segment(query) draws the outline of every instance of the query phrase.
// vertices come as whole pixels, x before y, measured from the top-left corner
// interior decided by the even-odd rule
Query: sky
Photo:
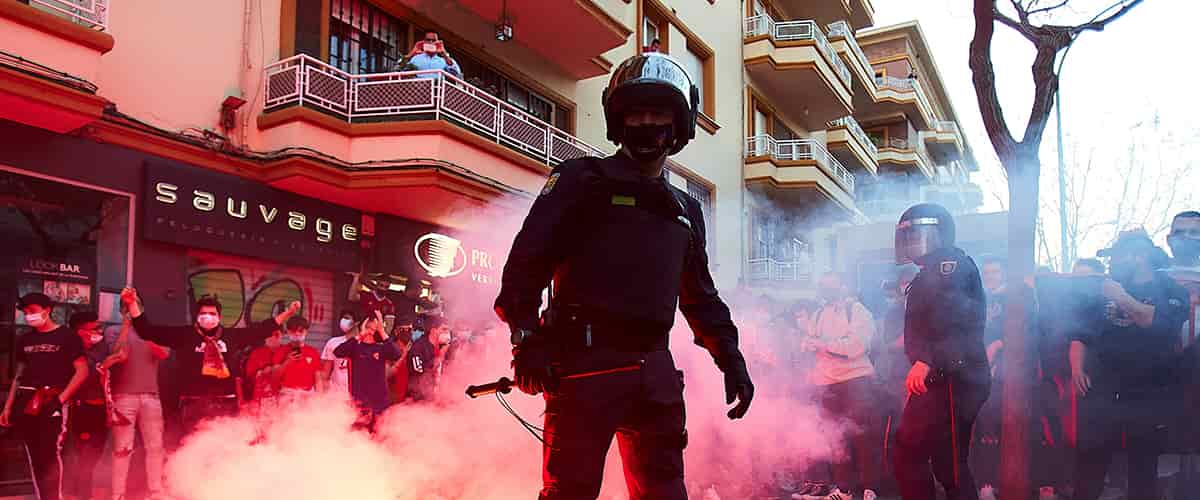
[[[1090,228],[1078,243],[1080,257],[1092,256],[1112,240],[1118,230],[1145,225],[1159,243],[1164,245],[1166,230],[1158,231],[1165,216],[1186,209],[1196,209],[1200,200],[1183,187],[1200,185],[1194,160],[1200,152],[1200,120],[1192,111],[1199,107],[1192,96],[1200,74],[1200,66],[1186,62],[1196,28],[1194,21],[1200,12],[1200,4],[1179,0],[1148,0],[1101,32],[1087,32],[1076,41],[1065,63],[1061,81],[1064,145],[1072,204],[1080,205],[1080,227]],[[982,125],[967,63],[968,46],[974,29],[971,0],[873,0],[877,27],[916,19],[921,24],[959,119],[981,167],[971,178],[984,189],[984,212],[1003,210],[1008,204],[1005,177]],[[1032,95],[1030,68],[1033,54],[1030,44],[1010,29],[998,24],[992,47],[998,90],[1009,126],[1017,139],[1022,136]],[[1039,260],[1059,255],[1059,242],[1056,125],[1052,114],[1041,149],[1042,166],[1041,199],[1046,245],[1039,245]],[[1116,0],[1073,0],[1057,22],[1068,23],[1092,15]],[[1142,173],[1141,190],[1137,184],[1135,172]]]

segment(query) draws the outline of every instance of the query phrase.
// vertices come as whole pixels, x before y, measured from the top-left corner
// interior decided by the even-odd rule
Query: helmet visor
[[[897,226],[895,232],[895,255],[897,264],[908,264],[940,247],[941,241],[940,231],[938,226],[939,222],[938,218],[929,217],[903,220]]]

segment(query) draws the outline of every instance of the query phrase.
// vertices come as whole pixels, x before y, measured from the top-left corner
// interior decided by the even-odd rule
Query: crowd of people
[[[1188,454],[1200,451],[1189,412],[1195,410],[1197,349],[1191,327],[1197,301],[1195,276],[1200,255],[1200,213],[1185,212],[1176,217],[1169,240],[1175,255],[1171,258],[1142,231],[1123,232],[1113,247],[1102,252],[1109,264],[1093,258],[1079,259],[1068,273],[1053,273],[1044,268],[1026,279],[1011,280],[1004,259],[980,256],[980,274],[988,308],[984,342],[992,379],[990,395],[981,408],[970,437],[971,465],[981,499],[997,498],[1000,481],[1003,385],[1007,381],[1004,331],[1007,300],[1025,300],[1027,333],[1025,349],[1031,360],[1016,379],[1026,381],[1029,396],[1029,477],[1039,498],[1096,500],[1105,489],[1127,491],[1127,498],[1159,498],[1160,476],[1174,476],[1168,487],[1177,491],[1199,476]],[[906,293],[919,270],[908,264],[884,281],[884,301],[871,301],[868,293],[852,290],[841,275],[829,272],[816,279],[818,299],[783,304],[761,295],[738,307],[746,352],[757,372],[783,373],[797,382],[785,389],[799,399],[815,402],[838,428],[827,433],[844,455],[836,460],[778,474],[773,488],[789,491],[795,499],[830,498],[831,492],[853,492],[855,498],[870,498],[897,490],[892,472],[897,424],[911,392],[905,380],[912,365],[903,348]],[[1159,467],[1160,455],[1179,454],[1181,464]],[[1127,458],[1112,468],[1116,454]]]
[[[36,492],[41,500],[104,498],[126,499],[137,432],[145,465],[145,488],[136,496],[149,499],[166,498],[163,480],[165,450],[171,445],[163,436],[187,436],[206,420],[218,417],[259,414],[319,393],[341,394],[360,412],[356,426],[373,432],[376,417],[394,404],[435,404],[449,394],[438,383],[459,352],[477,350],[492,326],[450,321],[436,314],[398,314],[386,293],[374,288],[338,315],[339,335],[329,339],[320,350],[308,344],[309,320],[302,315],[300,302],[289,303],[270,319],[240,327],[222,326],[222,305],[217,297],[203,296],[193,303],[194,324],[166,327],[144,310],[136,289],[126,288],[120,296],[123,323],[106,331],[96,312],[74,312],[65,326],[53,321],[55,301],[41,292],[21,296],[18,307],[31,331],[17,337],[15,379],[0,415],[0,427],[12,427],[28,451]],[[160,363],[172,358],[165,375],[178,390],[178,406],[164,410],[164,393],[159,386]],[[93,476],[107,449],[111,452],[111,482],[99,481]]]

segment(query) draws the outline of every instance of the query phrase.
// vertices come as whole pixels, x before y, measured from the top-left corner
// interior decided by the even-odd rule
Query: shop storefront
[[[508,243],[482,234],[458,231],[398,217],[381,215],[374,218],[375,248],[369,267],[370,272],[380,276],[403,277],[403,287],[410,296],[426,297],[443,306],[443,313],[451,318],[484,319],[491,317],[492,302],[499,290],[500,276]],[[412,286],[418,287],[420,292],[408,291]]]
[[[361,214],[355,210],[300,196],[234,176],[166,162],[146,162],[142,225],[144,239],[179,247],[186,281],[179,284],[189,303],[205,295],[215,296],[223,303],[222,322],[227,328],[270,319],[294,300],[302,303],[302,315],[312,323],[307,341],[319,347],[333,334],[339,302],[334,277],[359,268]]]
[[[103,319],[113,321],[117,316],[117,293],[132,278],[133,236],[131,217],[135,210],[134,194],[36,171],[0,165],[0,232],[5,243],[0,246],[0,379],[7,381],[12,372],[14,333],[25,328],[23,316],[15,311],[16,298],[28,293],[39,292],[51,297],[57,304],[52,319],[63,325],[74,312],[89,310],[98,311]]]

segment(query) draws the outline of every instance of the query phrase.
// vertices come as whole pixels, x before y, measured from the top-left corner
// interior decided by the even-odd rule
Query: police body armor
[[[627,333],[642,336],[665,336],[673,324],[685,266],[694,245],[694,232],[681,193],[669,186],[664,180],[619,179],[604,170],[623,167],[603,163],[625,160],[615,157],[603,159],[590,159],[578,167],[588,169],[584,174],[585,196],[568,219],[575,222],[562,262],[554,272],[554,295],[551,307],[555,330],[570,329],[571,322],[602,326],[608,335]]]

